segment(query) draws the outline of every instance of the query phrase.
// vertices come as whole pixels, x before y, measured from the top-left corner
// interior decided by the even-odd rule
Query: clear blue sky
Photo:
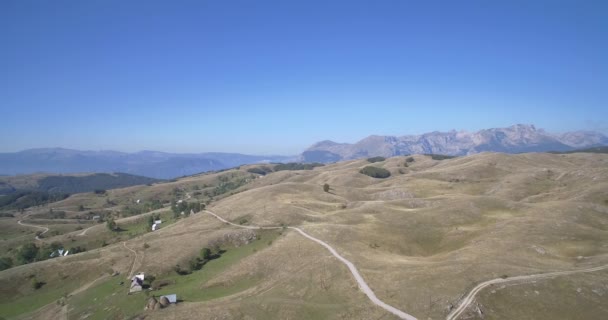
[[[554,132],[582,129],[608,132],[608,1],[309,1],[50,1],[0,0],[0,151],[13,151],[35,147],[57,147],[135,151],[142,149],[181,152],[228,151],[259,154],[296,154],[320,139],[351,143],[371,134],[405,135],[438,130],[475,130],[527,122]]]

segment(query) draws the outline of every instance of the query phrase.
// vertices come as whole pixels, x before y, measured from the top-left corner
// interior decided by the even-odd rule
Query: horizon
[[[304,151],[308,148],[320,142],[328,141],[341,144],[354,144],[370,136],[391,136],[389,135],[370,134],[354,141],[338,141],[327,139],[316,141],[301,150],[291,154],[267,153],[247,153],[236,151],[223,151],[205,150],[189,152],[177,152],[161,150],[143,149],[131,151],[112,149],[86,149],[72,148],[57,146],[36,147],[11,151],[0,151],[0,153],[16,153],[34,150],[56,149],[77,151],[84,152],[117,152],[130,154],[134,154],[148,152],[155,152],[173,154],[194,154],[211,154],[215,153],[222,154],[236,154],[260,156],[283,156],[287,157],[296,156]],[[484,128],[476,131],[472,131],[461,129],[452,129],[444,131],[438,131],[438,130],[421,133],[416,133],[405,135],[393,135],[397,137],[410,136],[416,136],[436,132],[446,133],[449,132],[459,132],[474,133],[486,129],[503,129],[501,128]],[[502,128],[508,128],[521,125],[526,126],[532,126],[537,130],[542,130],[551,135],[559,135],[567,132],[550,132],[533,124],[525,124],[517,123]],[[597,132],[607,136],[605,133],[599,131],[587,130],[574,130],[569,132]]]
[[[604,40],[608,32],[608,3],[603,1],[527,2],[489,3],[481,1],[419,3],[388,1],[375,3],[344,1],[326,2],[184,2],[106,1],[102,3],[59,1],[44,3],[5,1],[0,4],[0,35],[6,46],[0,53],[0,106],[4,121],[0,129],[0,153],[55,146],[79,150],[102,150],[132,153],[147,150],[175,153],[223,152],[256,155],[295,155],[322,139],[351,144],[370,135],[399,136],[451,130],[474,132],[482,129],[507,127],[519,123],[530,123],[549,132],[592,131],[608,134],[608,60],[608,44]]]

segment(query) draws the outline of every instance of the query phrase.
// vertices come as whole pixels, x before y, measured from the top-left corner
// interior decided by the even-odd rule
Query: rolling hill
[[[303,170],[298,165],[274,173],[253,164],[230,170],[196,175],[166,183],[109,190],[106,195],[78,194],[52,204],[52,209],[66,211],[66,220],[77,217],[79,205],[112,215],[124,231],[111,232],[103,225],[93,225],[88,231],[70,230],[35,241],[32,234],[22,233],[18,219],[34,225],[36,215],[48,212],[49,206],[33,208],[12,218],[0,218],[0,227],[7,231],[0,257],[7,257],[30,240],[43,247],[55,243],[87,246],[87,252],[18,266],[0,272],[0,315],[6,318],[53,319],[68,313],[70,319],[130,318],[138,316],[148,319],[398,319],[374,303],[361,290],[348,267],[325,247],[289,227],[293,226],[332,247],[341,256],[351,262],[380,301],[421,319],[444,319],[464,303],[472,288],[492,279],[503,280],[476,293],[473,303],[464,305],[460,319],[602,319],[608,317],[604,302],[608,289],[608,269],[593,268],[608,265],[608,155],[595,153],[552,154],[544,153],[505,154],[486,153],[441,160],[422,155],[344,161]],[[149,215],[160,214],[172,216],[170,206],[132,217],[124,216],[126,206],[134,206],[133,199],[147,201],[204,203],[209,211],[177,216],[160,230],[151,232],[139,229]],[[128,288],[119,283],[139,271],[155,278],[148,294],[126,295]],[[181,302],[164,309],[143,311],[149,297],[176,293]],[[359,172],[369,165],[389,171],[390,177],[376,179]],[[218,256],[201,264],[201,248],[215,248]],[[562,271],[566,275],[529,279],[518,277]],[[32,275],[45,284],[39,289],[32,288]],[[212,212],[234,224],[222,222]],[[110,198],[114,207],[104,207]],[[257,229],[258,225],[277,229]],[[566,273],[592,269],[592,272]]]

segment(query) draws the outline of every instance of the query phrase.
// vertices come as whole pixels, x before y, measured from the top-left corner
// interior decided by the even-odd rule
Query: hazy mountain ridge
[[[301,154],[300,159],[306,162],[331,162],[375,156],[382,156],[387,157],[411,154],[441,154],[458,156],[478,153],[488,151],[510,153],[560,151],[570,151],[576,149],[608,145],[608,137],[598,132],[578,131],[561,134],[551,134],[542,129],[538,129],[533,125],[518,124],[505,128],[496,128],[486,129],[475,132],[458,131],[440,132],[436,131],[419,135],[393,136],[384,136],[372,135],[353,144],[345,143],[338,143],[327,140],[316,143]]]
[[[93,172],[108,173],[119,172],[161,179],[168,179],[207,171],[218,170],[234,167],[238,165],[265,162],[280,162],[290,160],[294,157],[276,156],[261,156],[230,153],[215,153],[183,154],[169,153],[154,151],[142,151],[134,153],[127,153],[115,151],[86,151],[58,148],[43,148],[41,149],[31,149],[13,153],[0,153],[0,173],[9,175],[26,174],[37,172],[64,173]]]

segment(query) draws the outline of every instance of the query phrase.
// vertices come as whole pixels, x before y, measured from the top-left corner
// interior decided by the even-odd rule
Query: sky
[[[468,131],[526,123],[554,132],[593,130],[608,133],[608,1],[411,1],[407,0],[347,1],[110,1],[61,1],[2,0],[0,4],[0,153],[40,147],[60,147],[91,150],[194,152],[218,151],[257,154],[297,154],[320,139],[353,143],[371,134],[388,135],[419,134],[432,131],[464,130]]]

